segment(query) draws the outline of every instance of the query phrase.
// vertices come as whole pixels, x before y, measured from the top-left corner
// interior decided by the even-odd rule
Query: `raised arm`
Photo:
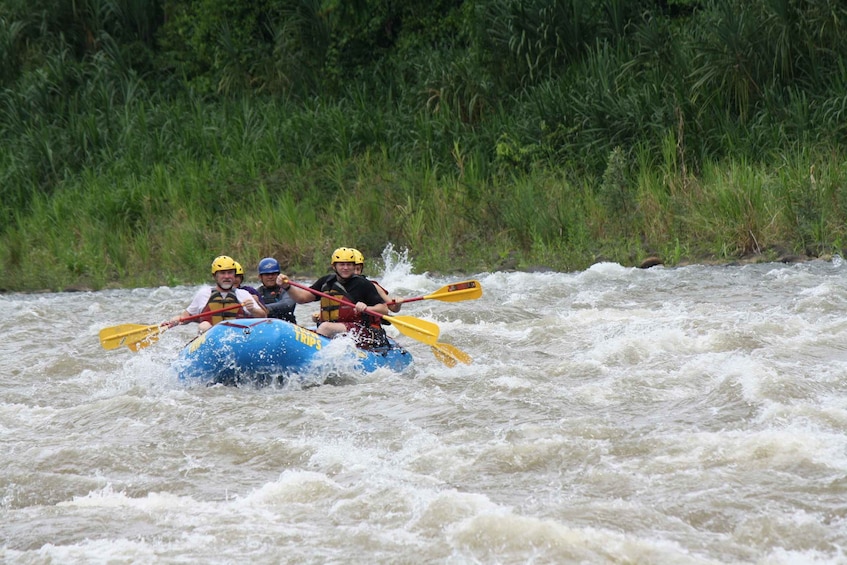
[[[287,291],[290,297],[296,302],[300,304],[311,302],[319,300],[320,297],[304,289],[290,285],[288,277],[284,273],[277,276],[277,283],[283,290]]]

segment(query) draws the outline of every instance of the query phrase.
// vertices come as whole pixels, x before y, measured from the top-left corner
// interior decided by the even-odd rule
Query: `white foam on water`
[[[125,323],[155,324],[183,310],[195,287],[117,290],[71,295],[9,295],[9,315],[0,321],[0,438],[7,460],[0,472],[0,560],[15,562],[277,562],[282,554],[293,562],[392,562],[791,563],[840,564],[847,539],[843,508],[847,411],[843,383],[847,368],[847,293],[844,261],[642,270],[604,262],[579,273],[484,272],[460,277],[416,273],[410,253],[387,248],[376,278],[397,295],[424,295],[458,279],[478,279],[485,290],[480,300],[455,302],[429,300],[406,304],[401,313],[437,322],[443,340],[472,355],[473,363],[449,368],[437,361],[427,346],[400,334],[396,338],[415,355],[415,368],[409,375],[380,370],[339,386],[280,388],[186,387],[172,376],[169,366],[197,328],[191,324],[163,332],[158,342],[138,352],[101,349],[97,333],[104,327]],[[328,361],[343,370],[349,344],[340,341],[327,348]],[[306,318],[310,308],[298,306],[298,316]]]

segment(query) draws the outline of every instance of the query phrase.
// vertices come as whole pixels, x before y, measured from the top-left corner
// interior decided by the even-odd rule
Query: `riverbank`
[[[655,267],[673,268],[700,265],[732,267],[751,264],[774,263],[790,264],[795,263],[803,263],[811,261],[832,261],[835,255],[827,254],[819,257],[786,253],[781,255],[750,255],[733,259],[719,260],[712,258],[701,258],[697,260],[684,260],[674,264],[667,264],[660,256],[651,256],[647,257],[636,265],[623,265],[627,267],[635,267],[641,269],[647,269]],[[53,289],[44,288],[36,289],[11,289],[0,288],[0,294],[19,293],[33,294],[63,292],[70,293],[91,292],[99,290],[117,290],[137,287],[122,285],[116,282],[101,288],[71,285],[66,287]],[[547,266],[539,265],[532,265],[521,268],[512,267],[511,261],[506,261],[497,267],[479,272],[510,272],[543,273],[563,272]],[[325,272],[311,271],[300,271],[294,270],[289,272],[292,278],[303,280],[314,280],[320,277]],[[473,275],[477,272],[456,270],[449,273],[460,277]],[[204,284],[210,281],[198,280],[199,281],[182,283],[189,286]],[[433,276],[445,276],[445,273],[427,271]],[[248,275],[248,285],[250,280]]]
[[[616,164],[626,170],[626,190],[631,199],[624,209],[603,198],[605,182],[576,169],[536,167],[522,174],[475,176],[406,164],[400,168],[387,156],[354,156],[340,163],[347,171],[342,179],[334,178],[334,169],[314,171],[309,164],[286,168],[286,182],[270,185],[264,166],[245,174],[242,159],[223,154],[213,163],[186,159],[166,173],[158,167],[144,175],[126,173],[117,162],[107,173],[70,178],[60,193],[37,198],[30,210],[0,234],[0,257],[7,290],[173,286],[197,281],[212,257],[225,253],[237,258],[248,269],[265,256],[275,256],[286,270],[296,273],[322,273],[328,252],[344,242],[353,242],[375,266],[388,241],[409,253],[420,272],[478,272],[545,268],[562,272],[580,271],[601,260],[636,267],[655,256],[666,266],[708,262],[771,261],[836,254],[847,239],[847,201],[839,188],[847,183],[843,152],[804,149],[799,155],[780,157],[781,164],[730,159],[707,164],[697,177],[681,170],[674,176],[638,159]],[[330,194],[324,187],[329,181],[336,184]]]

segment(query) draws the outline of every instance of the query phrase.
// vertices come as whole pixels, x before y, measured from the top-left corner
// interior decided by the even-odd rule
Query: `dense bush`
[[[602,0],[416,0],[411,2],[314,0],[80,0],[9,0],[0,7],[0,255],[18,287],[34,286],[37,261],[53,261],[72,281],[95,285],[185,280],[208,255],[234,248],[248,258],[281,253],[290,264],[314,268],[342,232],[374,254],[390,241],[410,248],[422,268],[482,268],[542,262],[560,268],[580,268],[600,256],[626,262],[657,251],[674,260],[703,255],[730,256],[779,248],[819,254],[840,249],[847,215],[843,167],[847,137],[847,6],[837,0]],[[129,267],[155,255],[159,259],[150,273],[135,273]]]

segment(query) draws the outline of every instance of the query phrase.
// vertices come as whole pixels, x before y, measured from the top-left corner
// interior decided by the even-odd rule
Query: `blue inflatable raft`
[[[221,322],[193,340],[182,350],[174,366],[180,380],[210,384],[219,383],[231,385],[246,384],[262,385],[285,384],[293,379],[304,385],[321,384],[329,377],[346,377],[373,372],[383,367],[401,373],[413,363],[412,355],[391,339],[388,347],[364,350],[354,347],[350,339],[329,339],[303,327],[278,319],[261,318],[257,319],[241,319]]]

